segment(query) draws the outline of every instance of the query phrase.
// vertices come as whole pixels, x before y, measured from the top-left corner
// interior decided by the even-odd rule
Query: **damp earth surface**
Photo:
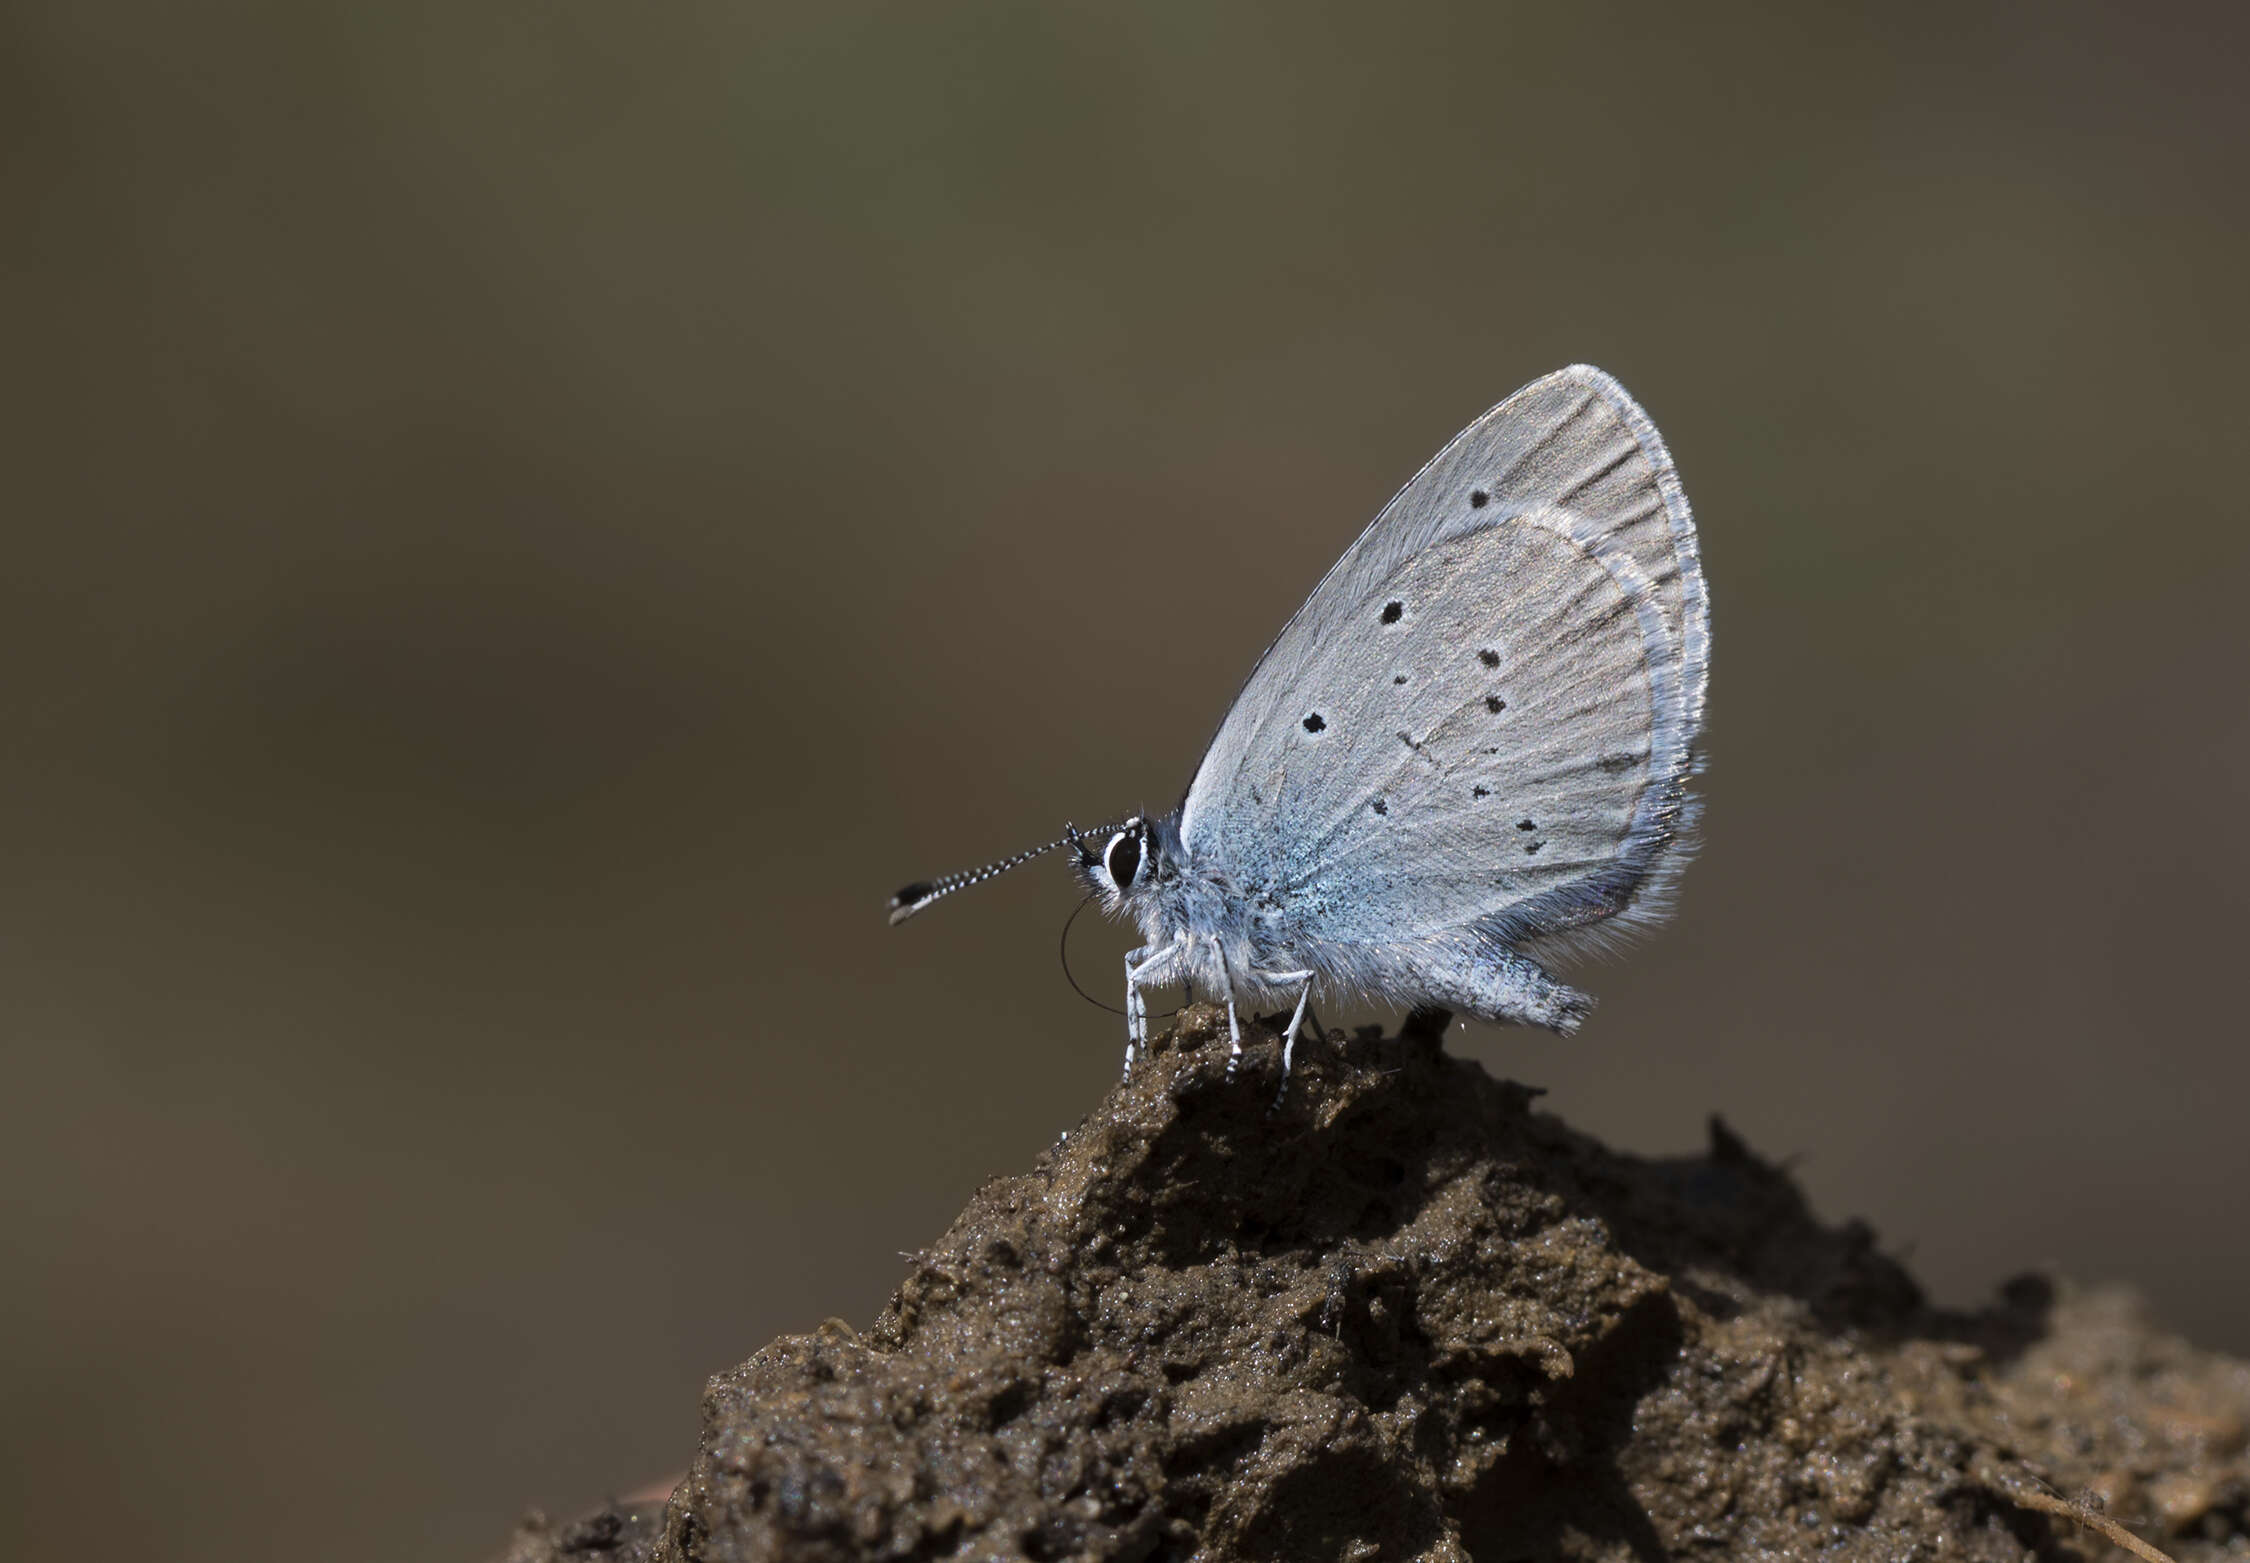
[[[1223,1012],[1198,1006],[1026,1174],[992,1179],[909,1270],[881,1317],[779,1338],[708,1384],[699,1448],[668,1502],[615,1505],[563,1524],[527,1519],[506,1563],[843,1563],[843,1559],[1516,1561],[1574,1559],[2087,1560],[2126,1555],[2060,1508],[2106,1513],[2180,1561],[2250,1557],[2250,1368],[2152,1328],[2129,1297],[2026,1274],[1974,1313],[1934,1309],[1865,1224],[1822,1225],[1790,1178],[1714,1120],[1705,1155],[1652,1160],[1615,1153],[1537,1109],[1535,1093],[1442,1052],[1439,1018],[1304,1047],[1278,1106],[1279,1043],[1267,1033],[1229,1075]]]

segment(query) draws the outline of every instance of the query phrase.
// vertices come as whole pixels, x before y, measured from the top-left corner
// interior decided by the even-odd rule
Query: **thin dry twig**
[[[2033,1469],[2013,1455],[1987,1446],[1979,1451],[1970,1468],[1970,1476],[1988,1491],[2025,1509],[2061,1517],[2149,1563],[2177,1563],[2169,1555],[2138,1537],[2090,1503],[2063,1497]]]
[[[2135,1535],[2113,1519],[2086,1504],[2032,1488],[2003,1490],[2003,1496],[2022,1507],[2057,1515],[2101,1536],[2148,1563],[2176,1563],[2170,1556]]]

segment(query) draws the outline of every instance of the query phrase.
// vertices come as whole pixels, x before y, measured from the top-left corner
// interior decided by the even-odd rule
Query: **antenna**
[[[1067,823],[1063,838],[993,862],[977,869],[945,875],[933,881],[914,882],[903,887],[891,897],[888,921],[894,926],[900,924],[937,900],[957,890],[986,881],[1032,859],[1065,846],[1077,847],[1083,852],[1082,837],[1116,830],[1134,822],[1129,819],[1081,833]]]

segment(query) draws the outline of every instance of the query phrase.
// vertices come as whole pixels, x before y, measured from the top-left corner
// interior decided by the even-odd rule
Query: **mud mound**
[[[1652,1161],[1617,1155],[1533,1109],[1534,1094],[1442,1053],[1432,1027],[1305,1049],[1284,1101],[1271,1111],[1279,1048],[1268,1039],[1230,1081],[1219,1014],[1196,1008],[1143,1066],[1024,1175],[988,1182],[864,1334],[839,1322],[773,1343],[708,1387],[700,1452],[669,1505],[610,1511],[559,1531],[527,1525],[510,1563],[893,1559],[1468,1560],[1727,1558],[1989,1560],[2094,1558],[2109,1547],[2036,1505],[2090,1493],[2182,1560],[2250,1556],[2250,1369],[2149,1331],[2120,1298],[2077,1297],[2027,1278],[1975,1316],[1933,1311],[1864,1225],[1820,1226],[1790,1180],[1714,1122],[1707,1156]]]

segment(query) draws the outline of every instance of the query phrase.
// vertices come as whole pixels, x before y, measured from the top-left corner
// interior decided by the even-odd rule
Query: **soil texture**
[[[1022,1175],[989,1181],[864,1331],[839,1321],[775,1342],[709,1384],[700,1449],[668,1504],[615,1507],[563,1528],[527,1521],[508,1563],[842,1563],[846,1560],[1475,1560],[1805,1559],[1987,1563],[2122,1556],[2057,1502],[2102,1509],[2181,1561],[2250,1557],[2250,1368],[2149,1328],[2129,1300],[2027,1275],[1977,1314],[1934,1310],[1864,1224],[1821,1225],[1792,1181],[1714,1120],[1706,1155],[1671,1160],[1620,1156],[1534,1108],[1535,1093],[1442,1052],[1442,1019],[1299,1047],[1296,1072],[1278,1103],[1279,1043],[1265,1026],[1230,1075],[1223,1010],[1192,1007],[1101,1106]]]

